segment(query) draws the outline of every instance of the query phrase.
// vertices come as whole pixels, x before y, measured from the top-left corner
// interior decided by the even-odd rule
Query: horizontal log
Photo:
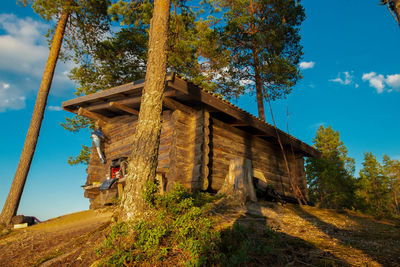
[[[252,159],[253,163],[256,167],[262,166],[266,166],[266,168],[281,170],[283,173],[286,169],[284,162],[272,156],[266,156],[261,154],[256,154],[240,151],[236,151],[231,149],[229,150],[225,147],[218,145],[214,145],[213,150],[213,157],[210,161],[222,159],[228,161],[237,156],[243,157],[247,157]],[[289,166],[291,170],[292,168],[291,163]]]
[[[228,139],[248,145],[251,144],[255,146],[261,146],[268,150],[272,152],[276,150],[280,149],[276,144],[269,142],[257,137],[255,137],[243,131],[233,127],[216,119],[212,118],[212,127],[213,135],[218,135],[224,138]]]

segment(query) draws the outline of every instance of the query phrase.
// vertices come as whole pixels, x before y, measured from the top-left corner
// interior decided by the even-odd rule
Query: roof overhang
[[[188,82],[180,78],[174,73],[168,73],[166,79],[165,95],[169,101],[178,105],[182,105],[187,108],[199,106],[205,106],[219,119],[229,124],[233,127],[241,129],[253,135],[265,140],[276,143],[278,134],[284,146],[292,146],[296,152],[300,152],[305,156],[320,157],[321,153],[313,147],[263,121],[231,103]],[[142,92],[144,85],[144,79],[133,82],[91,94],[80,97],[61,103],[64,110],[78,114],[78,111],[84,109],[105,119],[111,118],[129,113],[133,114],[130,110],[139,110]],[[121,109],[118,105],[128,108],[127,110]],[[169,105],[165,105],[167,109]]]

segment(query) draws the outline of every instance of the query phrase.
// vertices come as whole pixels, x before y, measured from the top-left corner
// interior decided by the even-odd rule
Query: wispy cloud
[[[342,72],[338,73],[338,77],[330,80],[329,81],[338,83],[344,85],[349,85],[354,84],[353,79],[354,77],[351,72],[345,71],[347,72]]]
[[[317,122],[319,123],[315,123],[311,125],[310,124],[310,128],[314,130],[315,131],[321,126],[323,126],[327,123],[323,122]]]
[[[26,98],[19,89],[14,87],[14,86],[9,83],[1,82],[0,80],[0,112],[4,112],[7,109],[15,109],[13,110],[24,108],[25,106],[25,100]]]
[[[386,75],[386,79],[383,74],[378,74],[375,72],[371,72],[369,73],[364,73],[362,77],[363,82],[364,81],[368,81],[369,82],[369,86],[375,88],[378,94],[380,94],[386,91],[390,92],[394,90],[399,91],[400,91],[400,74]]]
[[[21,109],[25,107],[25,99],[35,91],[38,90],[46,61],[48,56],[49,50],[45,36],[45,34],[49,26],[41,22],[28,17],[26,18],[20,18],[13,14],[0,14],[0,29],[3,32],[0,37],[0,112],[10,109]],[[67,78],[66,74],[71,68],[71,64],[65,64],[59,61],[53,82],[52,94],[62,94],[67,90],[71,90],[73,83]],[[5,88],[4,84],[8,85]]]
[[[303,70],[307,69],[311,69],[314,68],[315,64],[315,62],[313,61],[308,61],[310,62],[302,61],[304,62],[300,62],[299,67]]]
[[[50,106],[52,105],[48,106],[48,110],[53,111],[62,111],[62,110],[61,106]]]

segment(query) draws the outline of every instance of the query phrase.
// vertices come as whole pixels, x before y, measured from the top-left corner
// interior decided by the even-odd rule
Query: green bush
[[[112,228],[103,245],[97,252],[102,256],[107,256],[103,263],[107,266],[115,266],[148,264],[155,265],[168,265],[167,261],[178,262],[184,262],[188,266],[219,265],[241,265],[251,261],[248,255],[265,254],[271,249],[258,239],[250,238],[251,229],[238,225],[222,230],[217,230],[215,221],[211,213],[214,203],[219,197],[199,192],[191,193],[178,183],[172,191],[162,196],[157,193],[157,184],[149,183],[143,193],[143,197],[149,206],[148,216],[134,222],[116,224]],[[274,233],[270,230],[269,235]]]

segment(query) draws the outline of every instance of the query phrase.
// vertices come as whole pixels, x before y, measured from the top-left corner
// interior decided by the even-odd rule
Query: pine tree
[[[99,29],[99,25],[97,19],[83,22],[80,19],[84,13],[86,19],[97,18],[100,16],[90,16],[90,14],[96,13],[106,1],[77,1],[69,0],[65,1],[57,0],[37,0],[33,1],[23,0],[19,2],[26,5],[31,4],[33,9],[46,21],[51,21],[55,19],[57,23],[51,43],[51,47],[38,93],[31,121],[25,141],[18,166],[7,198],[0,216],[0,223],[5,224],[9,224],[13,216],[16,215],[32,160],[34,155],[47,102],[48,95],[50,90],[56,64],[59,57],[63,39],[65,38],[67,22],[69,20],[71,24],[78,23],[82,26],[92,29]],[[72,32],[70,36],[75,36]]]
[[[82,39],[80,43],[70,49],[72,57],[78,66],[72,70],[70,76],[79,86],[75,95],[86,95],[136,80],[144,78],[146,70],[148,43],[148,34],[153,7],[151,1],[119,1],[109,7],[109,19],[119,23],[123,27],[117,32],[108,31],[106,36],[103,32],[96,32],[91,39]],[[215,90],[215,84],[213,78],[215,70],[227,65],[228,52],[220,47],[218,32],[211,27],[216,21],[215,17],[202,18],[199,11],[194,12],[190,6],[186,6],[184,1],[172,1],[173,9],[170,15],[168,39],[168,71],[174,71],[187,80],[208,90]],[[93,127],[89,119],[79,116],[74,116],[66,119],[62,126],[67,130],[75,133],[87,127]],[[83,148],[80,155],[74,158],[70,157],[69,162],[75,164],[87,162],[88,150]]]
[[[305,17],[304,10],[299,1],[291,0],[230,0],[219,2],[225,11],[224,18],[226,25],[222,28],[223,44],[230,52],[230,64],[221,71],[217,81],[220,85],[222,95],[238,95],[250,91],[256,93],[259,118],[265,121],[264,99],[271,100],[285,97],[301,76],[297,65],[302,55],[302,47],[300,43],[299,27]]]
[[[149,35],[149,51],[147,64],[145,84],[141,101],[141,106],[138,120],[138,124],[134,136],[134,145],[128,167],[128,173],[124,192],[121,203],[121,211],[120,216],[121,220],[130,220],[143,214],[146,208],[146,205],[142,195],[147,182],[155,180],[156,171],[158,160],[158,152],[161,130],[162,108],[163,94],[165,83],[167,64],[167,48],[170,5],[170,0],[155,0]]]
[[[36,147],[45,110],[48,96],[50,90],[55,68],[58,58],[66,25],[69,15],[69,10],[64,8],[61,13],[53,39],[50,51],[38,93],[35,105],[30,124],[20,159],[11,187],[0,217],[0,223],[7,225],[11,223],[12,217],[16,215],[24,188]]]
[[[375,156],[370,152],[365,152],[364,155],[363,169],[360,170],[359,175],[360,176],[357,182],[358,187],[357,190],[357,195],[363,199],[364,205],[360,208],[367,212],[380,216],[384,216],[390,213],[387,206],[388,202],[389,192],[389,179],[385,175],[381,164],[377,160]]]
[[[387,177],[389,184],[390,188],[389,189],[392,196],[391,206],[390,204],[392,214],[395,215],[400,216],[400,165],[400,161],[398,160],[392,160],[389,156],[385,155],[383,157],[383,172],[386,177]]]
[[[310,198],[312,202],[318,203],[321,207],[341,209],[342,208],[351,208],[353,205],[355,187],[354,186],[355,181],[353,176],[355,168],[355,161],[347,155],[348,151],[344,144],[340,139],[339,132],[334,131],[330,126],[326,127],[320,126],[313,141],[314,146],[322,153],[322,158],[308,158],[306,161],[306,174]]]

